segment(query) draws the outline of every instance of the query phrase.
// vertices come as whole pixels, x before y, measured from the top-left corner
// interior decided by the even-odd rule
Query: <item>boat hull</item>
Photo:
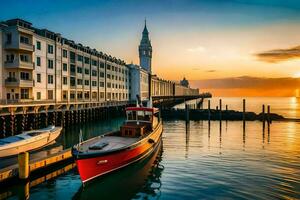
[[[3,149],[0,149],[0,158],[3,157],[7,157],[16,155],[22,152],[25,152],[35,150],[48,145],[52,143],[60,134],[62,129],[60,128],[42,137],[36,138],[34,138],[29,141],[24,141],[20,142],[15,146]]]
[[[113,152],[108,154],[100,155],[94,155],[86,157],[79,157],[73,156],[75,157],[77,166],[82,182],[85,183],[95,178],[100,176],[114,171],[124,167],[146,157],[152,153],[160,143],[162,132],[162,124],[160,123],[153,132],[136,144],[121,151]],[[77,153],[73,153],[73,155]]]

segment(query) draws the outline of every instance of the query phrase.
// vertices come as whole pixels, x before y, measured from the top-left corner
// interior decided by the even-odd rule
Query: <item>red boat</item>
[[[128,107],[126,110],[127,119],[123,125],[121,126],[119,131],[114,132],[99,136],[80,143],[72,148],[72,154],[76,162],[77,166],[82,182],[85,183],[95,178],[126,166],[146,157],[152,153],[160,143],[162,132],[162,123],[160,117],[159,110],[156,108],[140,107]]]

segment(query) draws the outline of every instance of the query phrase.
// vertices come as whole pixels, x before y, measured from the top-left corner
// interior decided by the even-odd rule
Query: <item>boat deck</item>
[[[102,152],[114,150],[119,149],[134,143],[140,139],[138,138],[123,137],[117,136],[105,136],[103,137],[95,138],[95,140],[88,141],[80,146],[80,151],[83,152]],[[99,149],[95,148],[90,148],[93,147],[99,147]]]

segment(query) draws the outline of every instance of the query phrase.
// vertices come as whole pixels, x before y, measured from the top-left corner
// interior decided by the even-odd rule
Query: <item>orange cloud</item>
[[[300,58],[300,46],[296,46],[288,49],[277,49],[264,52],[263,52],[256,54],[256,57],[260,60],[266,62],[275,63],[292,59],[295,59]]]
[[[296,90],[300,88],[300,79],[296,78],[268,78],[254,77],[244,76],[242,77],[232,77],[228,78],[214,79],[198,80],[190,81],[191,86],[199,88],[203,92],[211,92],[215,96],[296,96]]]

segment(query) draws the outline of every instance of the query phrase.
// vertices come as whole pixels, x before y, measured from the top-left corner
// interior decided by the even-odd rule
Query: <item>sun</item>
[[[296,72],[293,76],[295,78],[300,78],[300,72]]]

